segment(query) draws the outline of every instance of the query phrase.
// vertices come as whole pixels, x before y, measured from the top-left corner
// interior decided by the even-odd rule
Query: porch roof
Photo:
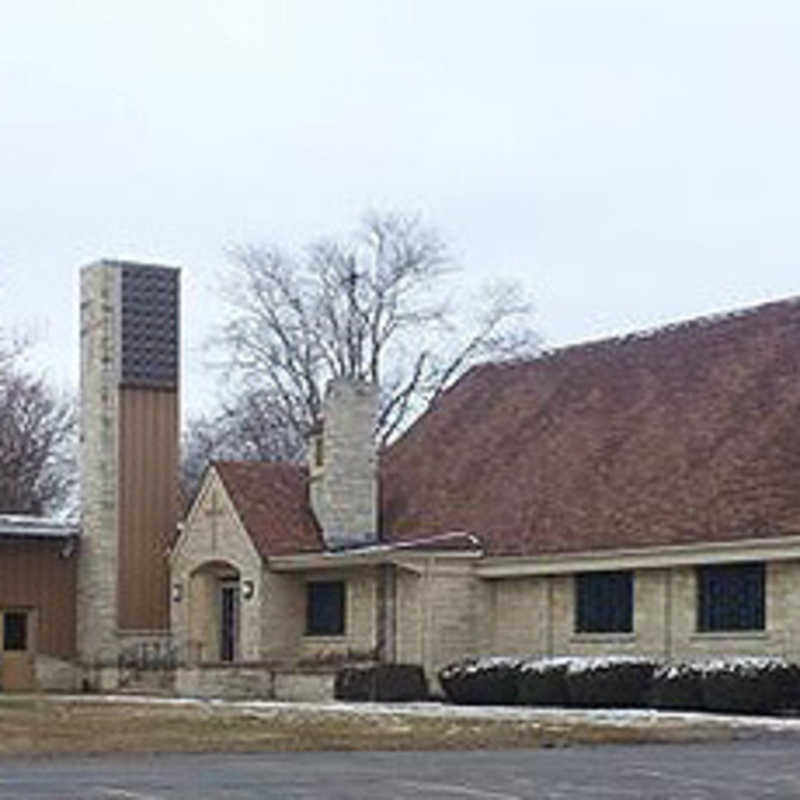
[[[61,539],[80,535],[80,528],[77,522],[28,515],[2,514],[0,518],[0,537],[21,538],[51,538]]]

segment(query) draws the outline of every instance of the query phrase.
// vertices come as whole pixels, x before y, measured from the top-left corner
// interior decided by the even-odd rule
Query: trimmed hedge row
[[[391,664],[379,664],[365,667],[346,667],[337,672],[334,683],[334,697],[339,700],[356,701],[407,702],[428,700],[429,695],[423,669],[417,665]]]
[[[517,674],[519,660],[501,657],[476,660],[470,660],[451,666],[455,668],[455,673],[447,667],[439,672],[440,683],[448,699],[455,703],[475,705],[511,704],[517,701]]]
[[[654,707],[700,709],[724,712],[749,713],[765,713],[800,709],[800,665],[779,659],[755,658],[722,659],[699,663],[664,665],[654,675],[651,692]]]
[[[740,657],[699,662],[663,664],[651,659],[631,657],[522,659],[492,657],[464,660],[448,665],[439,671],[439,679],[448,701],[461,704],[477,704],[590,707],[646,707],[666,709],[704,710],[744,713],[768,713],[800,708],[800,665],[777,658],[747,658]]]

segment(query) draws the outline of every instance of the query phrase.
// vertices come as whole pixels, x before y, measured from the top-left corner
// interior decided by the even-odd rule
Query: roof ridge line
[[[465,373],[464,378],[470,371],[493,367],[504,368],[550,361],[565,357],[577,352],[612,349],[627,345],[653,341],[661,337],[692,330],[700,330],[721,324],[755,316],[770,308],[800,306],[800,295],[794,295],[784,299],[767,301],[753,306],[742,307],[726,311],[716,312],[635,330],[631,332],[549,348],[543,348],[536,356],[496,361],[489,361],[476,365]]]

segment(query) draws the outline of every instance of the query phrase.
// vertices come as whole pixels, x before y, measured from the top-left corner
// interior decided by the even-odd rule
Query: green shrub
[[[620,656],[599,658],[571,658],[565,676],[569,705],[583,707],[647,707],[650,685],[656,665],[654,661],[642,658]]]
[[[704,710],[740,713],[769,713],[799,707],[798,696],[800,692],[800,666],[778,658],[739,657],[713,660],[702,664],[702,703]]]
[[[663,665],[655,670],[650,687],[650,705],[656,708],[670,709],[697,710],[703,708],[703,673],[700,665],[693,663],[676,663]]]
[[[491,658],[468,659],[448,665],[439,671],[439,681],[448,700],[454,703],[476,705],[506,705],[515,703],[517,694],[517,668],[520,660],[504,657],[489,657]]]
[[[600,658],[575,657],[518,659],[505,657],[489,657],[467,659],[445,666],[438,675],[448,701],[461,704],[504,705],[517,703],[532,706],[618,707],[646,707],[742,713],[771,713],[800,709],[800,665],[776,658],[732,657],[700,662],[677,662],[664,664],[645,658],[619,656]]]
[[[364,667],[346,667],[337,672],[334,684],[334,695],[336,699],[351,701],[407,702],[428,700],[428,690],[422,667],[417,665],[391,664],[381,664]]]
[[[569,701],[567,690],[566,675],[570,659],[545,658],[522,661],[516,671],[517,683],[517,702],[524,705],[537,706],[567,706]]]

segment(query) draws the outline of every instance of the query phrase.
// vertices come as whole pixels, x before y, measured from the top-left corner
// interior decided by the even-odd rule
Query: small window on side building
[[[25,651],[28,647],[27,638],[28,640],[27,625],[28,617],[26,612],[12,612],[8,611],[3,615],[3,645],[2,649],[6,651]]]

